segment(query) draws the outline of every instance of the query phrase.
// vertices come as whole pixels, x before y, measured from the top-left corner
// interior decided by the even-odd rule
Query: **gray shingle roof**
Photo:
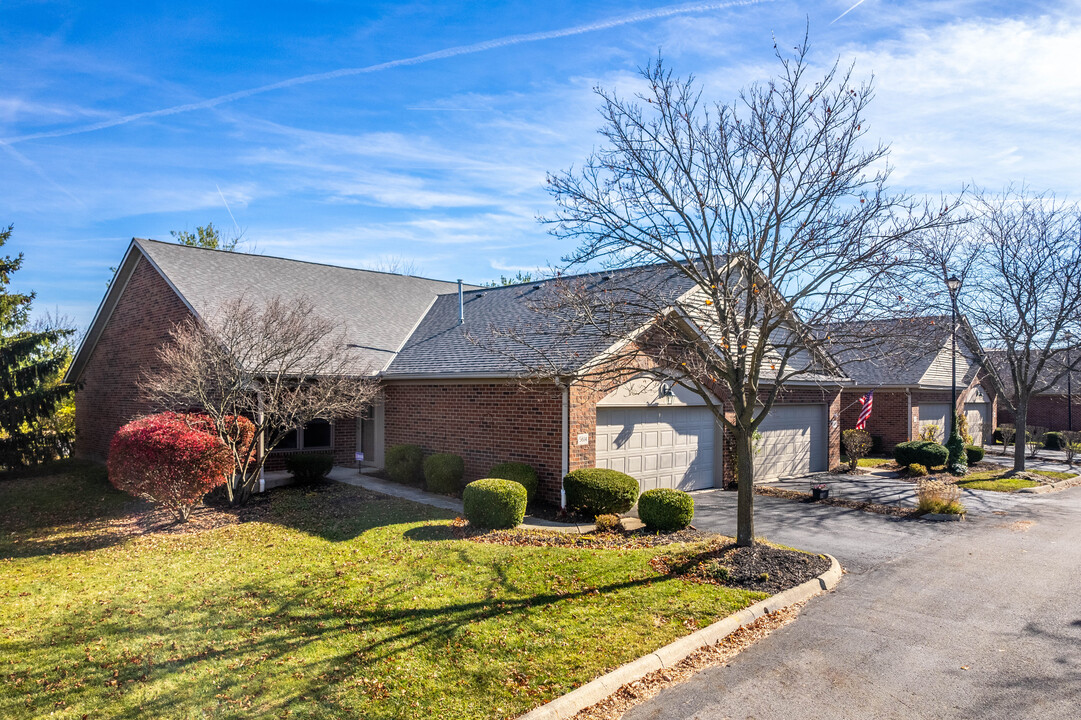
[[[839,337],[830,352],[857,386],[916,386],[924,376],[940,350],[946,346],[950,338],[950,316],[924,316],[912,318],[893,318],[867,322],[849,323],[828,330]]]
[[[464,325],[458,325],[459,310],[457,294],[440,296],[388,368],[387,376],[427,374],[481,374],[521,375],[540,365],[560,371],[572,370],[605,350],[612,342],[613,331],[600,333],[537,310],[555,298],[555,280],[471,291],[464,294]],[[691,281],[667,266],[659,265],[574,276],[563,280],[600,288],[611,281],[614,302],[620,299],[620,289],[631,286],[657,300],[673,302],[691,287]],[[632,317],[619,320],[628,333],[647,319],[636,319]]]
[[[258,303],[278,296],[284,300],[305,298],[314,304],[314,313],[343,322],[345,334],[355,345],[357,367],[375,372],[383,369],[440,293],[456,292],[456,283],[265,256],[203,249],[152,240],[136,239],[135,243],[159,269],[197,313],[204,316],[223,301],[238,297]]]

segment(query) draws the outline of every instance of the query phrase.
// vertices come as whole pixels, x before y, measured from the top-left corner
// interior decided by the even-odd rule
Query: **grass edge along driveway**
[[[179,534],[130,532],[145,507],[108,487],[100,469],[74,465],[71,472],[0,482],[0,656],[3,660],[0,717],[87,717],[507,718],[546,702],[597,676],[763,598],[763,594],[667,578],[649,568],[649,558],[671,549],[593,550],[486,545],[452,538],[451,513],[342,485],[273,491],[242,523],[223,511],[220,526]]]

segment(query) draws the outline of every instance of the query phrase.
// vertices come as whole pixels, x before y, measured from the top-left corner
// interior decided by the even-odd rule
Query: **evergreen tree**
[[[29,313],[35,294],[14,293],[9,290],[11,276],[22,267],[23,257],[21,253],[16,257],[0,257],[0,467],[10,469],[55,458],[71,445],[70,428],[53,422],[57,409],[72,393],[74,388],[59,382],[61,374],[70,360],[70,350],[64,341],[75,331],[55,326],[30,328]],[[11,238],[13,226],[0,231],[0,248]]]

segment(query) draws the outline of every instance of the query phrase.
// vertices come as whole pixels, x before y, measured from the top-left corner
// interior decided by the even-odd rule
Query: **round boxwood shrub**
[[[538,479],[536,471],[530,465],[519,462],[503,462],[492,467],[488,474],[488,478],[499,478],[514,481],[524,486],[527,492],[528,502],[532,502],[538,489]]]
[[[649,528],[666,532],[681,530],[689,525],[694,515],[694,504],[693,499],[688,493],[673,489],[655,489],[644,492],[638,499],[638,514],[643,523]]]
[[[284,459],[285,468],[293,477],[297,484],[307,485],[314,484],[322,480],[333,467],[333,458],[330,454],[300,453],[286,455]]]
[[[1060,450],[1064,449],[1064,443],[1062,435],[1060,432],[1052,431],[1045,433],[1043,438],[1044,448],[1051,450]]]
[[[485,528],[512,528],[521,523],[524,518],[527,501],[527,494],[524,486],[514,481],[496,478],[486,478],[469,483],[465,488],[463,494],[464,514],[472,525]]]
[[[419,485],[423,480],[423,449],[416,445],[403,444],[393,446],[386,451],[385,460],[385,470],[391,480],[404,484]]]
[[[623,513],[629,510],[638,498],[639,486],[635,478],[615,470],[600,468],[586,468],[573,471],[564,477],[563,484],[567,505],[570,509],[592,517],[600,514]]]
[[[966,446],[965,450],[967,457],[968,465],[972,465],[981,461],[985,455],[985,449],[979,446]]]
[[[912,463],[907,466],[907,474],[911,477],[922,477],[928,475],[928,469],[923,465],[919,463]]]
[[[424,459],[423,464],[423,471],[427,489],[435,493],[457,495],[461,490],[461,484],[464,473],[464,461],[461,456],[450,453],[436,453]]]
[[[894,454],[897,465],[906,466],[916,463],[929,467],[942,466],[947,462],[950,453],[944,445],[931,441],[918,440],[898,444],[895,448]]]

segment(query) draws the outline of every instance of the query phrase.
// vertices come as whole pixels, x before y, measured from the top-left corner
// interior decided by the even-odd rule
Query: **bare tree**
[[[819,80],[810,79],[806,43],[791,58],[778,53],[781,69],[775,80],[745,89],[734,103],[707,106],[693,78],[678,80],[658,60],[641,71],[646,90],[629,100],[599,88],[605,145],[580,168],[547,178],[559,212],[546,220],[554,236],[580,243],[567,259],[567,268],[605,268],[594,274],[550,281],[537,294],[538,317],[512,328],[494,328],[494,339],[477,341],[516,357],[534,374],[547,374],[600,387],[642,373],[676,382],[700,396],[735,442],[738,486],[737,543],[753,545],[753,441],[759,425],[788,387],[835,381],[841,374],[827,352],[844,337],[848,322],[898,315],[909,275],[904,241],[910,234],[947,222],[945,208],[930,209],[887,189],[886,145],[863,146],[865,111],[874,94],[869,84],[858,85],[835,65]],[[603,362],[581,363],[584,346],[607,348]]]
[[[220,437],[233,449],[238,471],[227,487],[230,502],[244,503],[255,487],[269,452],[290,432],[314,420],[354,416],[377,397],[380,387],[367,368],[357,364],[356,356],[337,323],[314,314],[311,302],[303,299],[288,301],[277,298],[259,304],[243,299],[226,301],[204,320],[190,319],[175,326],[159,356],[159,367],[142,379],[142,391],[151,401],[164,409],[205,412],[213,421]],[[240,432],[236,417],[248,417],[256,426],[255,438],[246,447],[233,444]]]
[[[920,245],[939,286],[952,273],[962,280],[956,300],[983,346],[992,350],[992,361],[1009,393],[1003,400],[1015,414],[1015,427],[1025,429],[1031,396],[1050,389],[1067,373],[1065,337],[1069,331],[1076,337],[1081,326],[1081,243],[1078,205],[1057,200],[1052,194],[1011,187],[998,194],[979,192],[972,203],[973,220],[969,223],[940,229],[922,239]],[[1017,471],[1025,470],[1026,433],[1018,431],[1014,437],[1014,466]],[[1073,370],[1081,368],[1081,353],[1073,353]],[[938,299],[949,301],[943,290]]]

